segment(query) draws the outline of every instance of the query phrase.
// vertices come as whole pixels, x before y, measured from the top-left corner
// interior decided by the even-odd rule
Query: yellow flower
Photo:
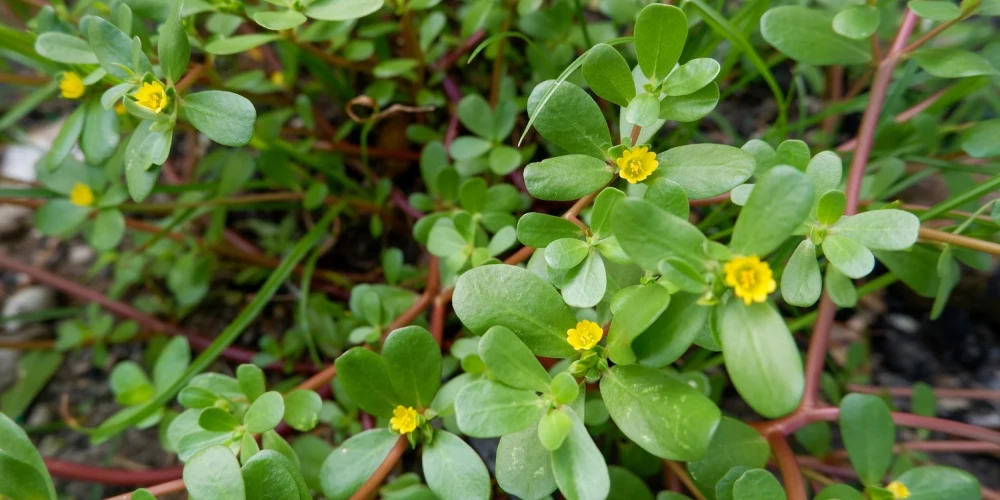
[[[905,499],[910,497],[910,493],[908,489],[904,484],[899,481],[894,481],[889,484],[886,487],[887,490],[892,493],[895,499]]]
[[[136,104],[146,108],[156,113],[160,113],[168,104],[168,100],[164,87],[156,80],[148,83],[144,83],[133,95],[136,99]]]
[[[281,87],[285,87],[285,83],[284,74],[279,71],[271,74],[270,77],[270,81],[275,85]]]
[[[85,86],[80,76],[74,72],[65,72],[63,75],[59,85],[62,97],[68,99],[77,99],[82,96],[85,90]]]
[[[746,305],[756,302],[764,302],[767,298],[768,294],[775,291],[776,285],[772,272],[768,264],[761,261],[756,255],[747,257],[738,257],[725,264],[725,283],[734,289],[736,296],[743,299]]]
[[[401,434],[407,434],[412,432],[416,429],[418,420],[418,415],[415,409],[411,407],[405,407],[400,405],[395,408],[393,414],[394,415],[390,420],[391,429],[400,433]]]
[[[616,160],[619,170],[620,176],[633,184],[644,180],[655,171],[658,166],[655,153],[648,152],[648,147],[643,146],[635,149],[628,149],[624,151],[621,157]]]
[[[71,190],[69,197],[71,203],[81,207],[90,207],[94,202],[94,194],[90,187],[82,183],[76,183]]]
[[[602,328],[597,324],[588,320],[584,320],[577,323],[576,328],[569,329],[567,332],[567,341],[573,346],[575,350],[591,350],[602,338],[604,333]]]
[[[127,111],[123,103],[123,102],[120,101],[115,104],[114,109],[117,115],[125,115]]]

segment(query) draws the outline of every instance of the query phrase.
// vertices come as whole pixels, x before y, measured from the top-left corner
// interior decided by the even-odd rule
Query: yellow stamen
[[[772,272],[768,264],[761,261],[756,255],[746,257],[736,257],[726,264],[724,268],[725,274],[725,283],[734,289],[734,294],[748,305],[754,302],[764,302],[769,294],[775,291],[776,285]]]
[[[411,407],[405,407],[400,405],[395,408],[393,412],[393,416],[390,420],[391,429],[402,434],[407,434],[412,432],[416,429],[418,421],[418,415],[415,409]]]
[[[159,82],[155,80],[151,82],[145,83],[132,95],[136,98],[136,104],[159,114],[168,105],[168,99],[164,87]]]
[[[71,203],[81,207],[90,207],[94,202],[94,193],[88,185],[81,183],[76,183],[72,188],[69,197]]]

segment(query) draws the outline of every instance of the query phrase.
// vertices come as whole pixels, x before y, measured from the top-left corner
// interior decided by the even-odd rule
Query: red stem
[[[784,436],[779,434],[773,434],[767,437],[776,458],[782,477],[785,489],[788,495],[789,500],[807,500],[805,484],[794,453],[788,444]]]
[[[178,479],[182,476],[183,467],[175,467],[163,469],[143,471],[119,469],[112,469],[96,467],[55,459],[45,458],[44,462],[50,474],[55,477],[66,479],[93,482],[116,486],[144,486]]]
[[[857,213],[858,201],[862,180],[873,145],[876,128],[884,103],[893,72],[901,57],[907,41],[915,26],[918,18],[914,12],[907,8],[901,25],[891,48],[885,58],[878,65],[869,94],[869,101],[863,116],[857,140],[857,149],[852,159],[847,184],[847,199],[845,214],[850,215]]]

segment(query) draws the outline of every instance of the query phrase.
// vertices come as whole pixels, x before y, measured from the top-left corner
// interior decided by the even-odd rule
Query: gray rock
[[[52,308],[55,304],[55,294],[51,289],[41,286],[29,286],[14,293],[3,305],[2,313],[0,313],[3,317],[13,316]],[[21,328],[22,324],[20,321],[13,321],[5,323],[5,331],[12,332]]]
[[[32,212],[30,208],[13,205],[0,205],[0,240],[7,239],[12,239],[23,233],[30,227]]]

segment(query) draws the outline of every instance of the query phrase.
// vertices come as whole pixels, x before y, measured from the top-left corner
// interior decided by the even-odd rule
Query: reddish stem
[[[44,460],[47,469],[52,476],[65,479],[85,481],[117,486],[143,486],[170,481],[180,478],[184,467],[175,467],[163,469],[142,471],[138,470],[112,469],[96,467],[55,459],[46,458]]]
[[[933,392],[937,397],[946,398],[960,398],[978,400],[1000,400],[1000,391],[981,389],[936,388],[933,388]],[[850,392],[855,392],[879,395],[886,394],[897,397],[912,397],[914,390],[910,387],[878,387],[855,384],[849,384],[846,389]]]
[[[395,445],[376,470],[349,499],[354,500],[367,500],[376,492],[383,481],[399,461],[408,446],[408,441],[406,435],[400,435]]]
[[[784,436],[779,434],[773,434],[767,437],[778,464],[789,500],[807,500],[805,484],[794,453],[788,444]]]
[[[906,43],[916,24],[918,18],[914,12],[907,8],[902,22],[893,44],[885,58],[878,65],[869,94],[869,101],[863,116],[857,139],[857,149],[852,159],[846,189],[847,200],[845,214],[850,215],[857,213],[858,201],[862,180],[873,145],[876,128],[892,78],[892,74],[902,55]]]

